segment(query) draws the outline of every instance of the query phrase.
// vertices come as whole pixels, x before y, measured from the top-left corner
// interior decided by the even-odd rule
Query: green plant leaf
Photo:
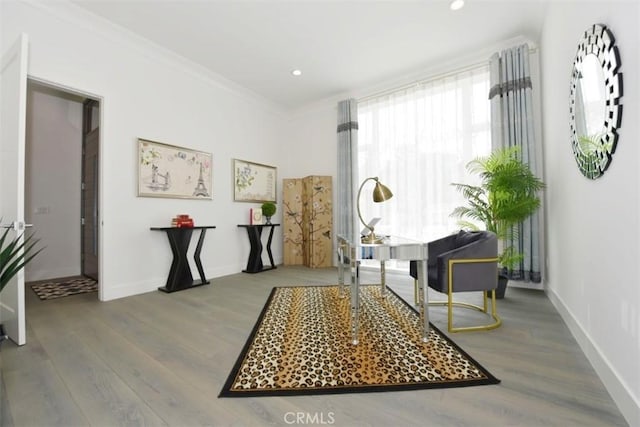
[[[520,150],[516,147],[495,150],[487,156],[475,158],[467,164],[467,170],[479,177],[481,183],[477,186],[459,183],[452,184],[463,196],[468,201],[466,205],[455,208],[451,215],[460,219],[459,224],[464,228],[469,228],[474,225],[473,221],[483,222],[486,230],[493,231],[502,240],[512,240],[517,239],[517,225],[534,213],[540,206],[539,192],[544,188],[544,183],[532,173],[527,164],[523,163],[520,157]],[[499,257],[501,265],[507,266],[517,264],[521,257],[512,246],[507,246]]]
[[[276,211],[277,208],[275,204],[271,202],[266,202],[261,205],[262,214],[266,217],[270,217],[274,215]]]
[[[22,239],[23,235],[21,234],[12,239],[8,239],[8,235],[11,229],[6,229],[0,238],[0,293],[13,277],[37,255],[45,248],[41,248],[35,251],[35,246],[39,241],[32,235]]]

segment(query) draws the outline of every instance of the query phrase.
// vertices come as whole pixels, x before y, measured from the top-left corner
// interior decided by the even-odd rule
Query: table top
[[[151,230],[158,231],[175,230],[173,229],[180,230],[187,230],[192,229],[190,230],[197,229],[212,229],[217,227],[215,226],[203,226],[183,227],[177,227],[173,226],[175,227],[150,227]]]
[[[359,241],[354,245],[351,240],[341,235],[337,235],[338,240],[346,244],[351,248],[356,249],[355,256],[358,259],[365,259],[388,260],[394,259],[401,260],[424,260],[428,259],[428,243],[411,239],[395,236],[384,236],[382,243],[363,243]]]
[[[280,226],[280,224],[275,224],[275,223],[273,224],[239,224],[236,226],[241,227],[247,227],[245,228],[254,227],[264,227],[266,226],[271,227]]]
[[[356,246],[363,247],[388,246],[413,245],[427,245],[427,243],[420,241],[403,237],[390,235],[385,235],[380,243],[364,243],[359,241]],[[338,235],[337,238],[342,241],[350,245],[353,245],[352,241],[348,238],[343,235]]]

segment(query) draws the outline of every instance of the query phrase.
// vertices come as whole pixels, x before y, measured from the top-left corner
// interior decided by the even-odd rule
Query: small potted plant
[[[266,220],[266,224],[271,224],[271,218],[275,213],[277,209],[275,204],[272,202],[264,202],[261,207],[263,216]]]
[[[544,188],[544,183],[532,173],[528,165],[522,162],[519,157],[519,150],[516,146],[496,150],[486,157],[476,158],[467,164],[467,170],[480,176],[481,182],[479,186],[456,183],[451,184],[464,195],[468,202],[466,206],[457,207],[452,214],[462,220],[458,223],[465,228],[478,229],[476,222],[482,222],[486,230],[494,232],[502,242],[514,236],[514,227],[526,219],[536,211],[540,205],[539,191]],[[499,259],[499,265],[506,269],[515,267],[522,259],[522,255],[516,252],[515,248],[507,246],[500,248]],[[507,283],[507,279],[505,275],[499,282],[499,286],[495,293],[497,298],[503,298]]]

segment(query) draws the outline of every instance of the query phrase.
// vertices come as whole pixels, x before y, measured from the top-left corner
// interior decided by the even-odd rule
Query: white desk
[[[358,242],[354,244],[346,237],[338,235],[339,282],[342,294],[344,290],[344,271],[346,262],[350,265],[351,322],[352,344],[357,345],[359,341],[358,337],[359,319],[359,289],[360,281],[359,272],[361,260],[379,260],[381,264],[381,283],[383,297],[386,293],[385,272],[384,262],[391,259],[417,261],[417,270],[419,291],[418,296],[418,306],[422,329],[422,341],[427,343],[429,331],[427,290],[427,264],[428,254],[427,243],[393,236],[386,237],[381,244],[370,244]]]

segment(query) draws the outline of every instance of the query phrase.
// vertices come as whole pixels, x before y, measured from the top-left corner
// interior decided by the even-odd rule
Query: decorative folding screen
[[[283,216],[284,234],[284,265],[305,265],[312,268],[333,266],[333,243],[332,186],[332,178],[328,176],[309,176],[304,178],[283,180],[283,204],[284,212]]]

